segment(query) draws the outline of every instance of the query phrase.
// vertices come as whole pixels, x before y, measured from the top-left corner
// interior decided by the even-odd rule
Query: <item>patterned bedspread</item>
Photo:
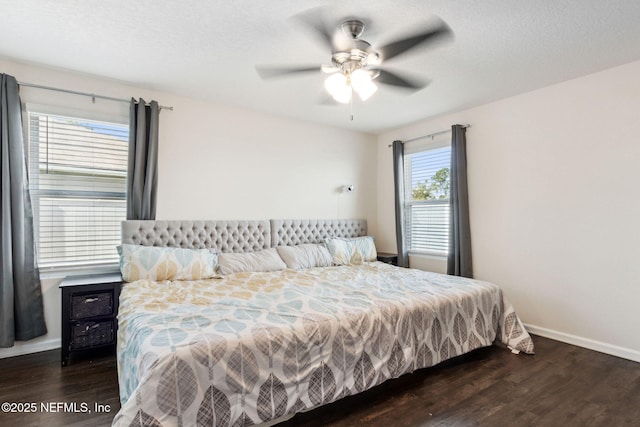
[[[499,341],[522,352],[533,353],[533,343],[510,305],[504,300],[500,288],[491,283],[397,267],[375,262],[361,265],[256,273],[238,273],[212,280],[155,282],[143,280],[127,284],[123,288],[120,301],[118,341],[118,368],[122,408],[112,423],[116,426],[145,425],[174,426],[183,425],[247,426],[267,421],[284,415],[307,410],[368,389],[387,380]]]

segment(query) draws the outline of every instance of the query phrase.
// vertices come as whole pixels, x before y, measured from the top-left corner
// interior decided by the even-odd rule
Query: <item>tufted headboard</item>
[[[198,249],[211,248],[218,252],[252,252],[269,248],[271,243],[270,226],[269,221],[207,221],[145,220],[130,220],[122,222],[121,242],[125,244],[135,244],[149,246],[177,247]]]
[[[190,221],[168,220],[130,220],[122,222],[121,240],[122,244],[133,244],[149,246],[160,246],[190,248],[210,248],[218,252],[254,252],[259,250],[282,245],[295,245],[305,243],[320,243],[331,237],[359,237],[367,234],[367,222],[363,219],[325,220],[312,219],[308,220],[269,220],[223,221],[198,220]]]
[[[313,219],[303,220],[287,219],[289,220],[270,220],[271,226],[271,246],[291,246],[306,243],[322,243],[325,239],[333,237],[348,238],[364,236],[367,234],[367,224],[366,220],[358,219],[332,220]]]

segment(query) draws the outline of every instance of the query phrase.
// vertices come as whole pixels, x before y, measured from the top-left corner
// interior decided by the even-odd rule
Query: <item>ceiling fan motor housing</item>
[[[342,30],[348,38],[346,41],[337,43],[336,47],[332,53],[332,61],[333,65],[347,75],[358,69],[366,68],[371,60],[370,56],[374,56],[374,59],[379,59],[379,54],[372,49],[371,44],[364,40],[358,38],[362,33],[364,29],[364,24],[358,20],[347,20],[341,26]]]

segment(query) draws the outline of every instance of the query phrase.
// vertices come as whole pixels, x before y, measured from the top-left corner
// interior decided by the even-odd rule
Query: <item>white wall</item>
[[[366,218],[375,229],[376,215],[376,140],[372,135],[280,118],[248,110],[206,103],[193,99],[88,76],[0,60],[0,71],[15,76],[19,81],[127,99],[133,96],[156,100],[162,105],[174,107],[174,111],[161,111],[157,219],[259,219],[282,218]],[[48,335],[23,343],[19,342],[11,349],[0,349],[0,357],[60,347],[60,278],[50,277],[42,281],[46,321],[49,331]],[[22,102],[64,106],[90,112],[109,112],[113,114],[128,116],[128,104],[101,100],[92,105],[91,98],[21,87]],[[335,190],[345,184],[354,184],[355,193],[341,194]]]
[[[467,135],[468,172],[474,272],[476,278],[495,282],[503,288],[524,322],[535,332],[565,341],[640,361],[640,335],[637,330],[640,320],[640,263],[637,258],[640,239],[640,192],[640,128],[637,124],[640,110],[640,61],[454,114],[422,122],[380,135],[378,139],[378,228],[375,232],[382,250],[395,250],[391,151],[387,146],[393,139],[406,139],[449,128],[453,123],[470,123]]]
[[[176,110],[162,113],[162,134],[165,141],[159,159],[158,218],[177,219],[244,219],[365,217],[375,223],[376,145],[374,136],[345,130],[284,119],[247,110],[202,103],[190,99],[166,97]],[[341,194],[336,190],[345,184],[354,184],[356,192]]]

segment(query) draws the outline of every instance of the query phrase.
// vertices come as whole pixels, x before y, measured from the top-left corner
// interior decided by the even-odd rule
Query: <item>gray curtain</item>
[[[153,100],[148,106],[142,98],[137,101],[132,98],[130,105],[130,124],[128,170],[127,181],[127,220],[155,220],[156,212],[158,139],[159,117],[159,104]]]
[[[471,246],[471,238],[469,214],[466,149],[466,128],[461,125],[452,125],[451,154],[450,189],[450,215],[449,236],[450,240],[447,267],[447,274],[473,278]]]
[[[397,140],[392,143],[393,151],[393,167],[394,177],[395,199],[396,235],[398,262],[398,266],[403,267],[409,267],[409,260],[405,242],[405,223],[404,206],[405,202],[404,189],[404,146],[402,141]]]
[[[13,347],[15,340],[27,340],[47,333],[44,317],[41,287],[35,254],[32,207],[29,194],[21,112],[21,106],[17,81],[14,77],[0,73],[0,137],[1,151],[0,158],[2,179],[0,194],[1,211],[0,246],[1,277],[0,288],[0,348]]]

